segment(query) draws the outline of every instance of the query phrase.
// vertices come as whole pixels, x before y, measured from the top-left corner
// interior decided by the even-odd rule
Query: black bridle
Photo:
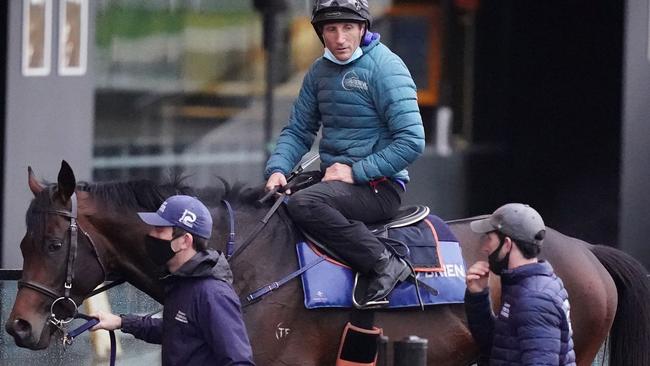
[[[80,228],[77,222],[77,197],[75,192],[70,197],[71,207],[70,211],[59,209],[49,209],[44,212],[61,216],[70,218],[70,224],[68,229],[70,237],[68,254],[66,266],[66,277],[63,286],[63,295],[58,291],[53,290],[44,285],[21,278],[18,282],[18,288],[28,288],[54,299],[50,307],[50,313],[48,320],[54,325],[61,329],[63,325],[67,324],[77,317],[78,311],[78,306],[72,298],[71,294],[74,278],[74,266],[77,254],[78,242],[78,231],[80,230],[87,239],[90,244],[105,278],[106,278],[106,270],[101,261],[94,243],[91,238],[84,230]],[[73,315],[66,318],[58,318],[55,312],[54,308],[57,303],[68,301],[74,306]],[[105,286],[93,292],[84,298],[84,299],[116,285],[112,282],[109,286]]]
[[[18,288],[28,288],[54,299],[50,307],[50,314],[48,317],[48,321],[59,329],[64,333],[63,342],[64,346],[72,344],[75,337],[99,323],[99,320],[78,312],[78,306],[71,297],[71,292],[74,279],[74,266],[77,254],[78,244],[78,231],[80,230],[87,239],[102,271],[105,283],[107,276],[106,268],[101,260],[95,244],[89,234],[82,229],[77,222],[78,214],[77,208],[78,208],[76,193],[73,192],[70,199],[71,203],[71,207],[70,211],[58,209],[53,209],[45,210],[45,213],[53,214],[69,218],[70,222],[68,230],[70,234],[68,256],[66,266],[66,278],[64,284],[63,296],[58,292],[51,289],[46,286],[33,281],[25,280],[21,278],[18,282]],[[72,315],[66,318],[57,318],[54,308],[56,303],[68,301],[73,305],[74,309]],[[109,330],[109,334],[111,346],[110,357],[110,365],[114,366],[116,358],[116,338],[113,330]],[[97,294],[105,291],[126,281],[122,279],[96,289],[83,298],[84,300]],[[65,325],[78,318],[85,319],[86,323],[68,333],[65,328]]]

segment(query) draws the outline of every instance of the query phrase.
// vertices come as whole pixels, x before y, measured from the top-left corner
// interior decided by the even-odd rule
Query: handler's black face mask
[[[500,260],[498,259],[500,251],[505,243],[505,238],[501,239],[500,243],[497,249],[491,253],[488,257],[489,268],[494,274],[500,275],[504,270],[508,268],[509,261],[510,251],[505,255],[503,259]]]
[[[150,258],[156,265],[160,266],[164,266],[170,259],[174,257],[176,253],[171,247],[171,242],[178,237],[176,237],[170,240],[166,240],[147,235],[145,238],[145,248],[147,253]]]

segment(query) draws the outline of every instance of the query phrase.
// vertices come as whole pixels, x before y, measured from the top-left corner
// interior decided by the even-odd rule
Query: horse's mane
[[[181,176],[174,176],[168,182],[160,184],[149,180],[139,180],[116,182],[86,183],[86,182],[79,183],[78,188],[89,193],[111,207],[123,209],[127,208],[132,209],[152,211],[157,210],[164,200],[170,196],[180,194],[195,196],[201,200],[207,207],[219,206],[222,199],[250,206],[263,193],[263,187],[247,187],[241,183],[231,184],[219,177],[216,186],[205,187],[198,189],[185,184],[187,177]]]
[[[196,196],[208,207],[215,207],[221,205],[221,199],[227,200],[232,204],[239,204],[244,207],[253,207],[254,202],[263,194],[263,186],[249,187],[241,183],[231,185],[225,180],[217,177],[217,185],[196,189],[185,184],[187,176],[173,176],[165,183],[159,183],[149,180],[138,180],[94,183],[82,182],[78,183],[77,189],[90,193],[101,204],[112,210],[156,211],[165,199],[172,195],[181,194]],[[56,188],[56,183],[46,183],[46,188],[33,199],[26,213],[26,225],[33,230],[35,235],[42,234],[45,222],[45,216],[37,213],[45,210],[50,206],[53,192]]]

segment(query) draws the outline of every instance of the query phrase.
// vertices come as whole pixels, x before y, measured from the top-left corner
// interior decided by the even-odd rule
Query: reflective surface
[[[261,182],[263,164],[266,158],[264,131],[265,112],[264,103],[266,80],[264,71],[266,58],[263,17],[250,1],[230,0],[176,1],[159,0],[147,1],[102,0],[97,5],[94,65],[96,76],[93,181],[140,179],[165,180],[171,171],[181,171],[193,176],[193,184],[200,186],[214,184],[217,175],[233,181]],[[274,42],[276,52],[273,78],[279,87],[296,77],[300,81],[302,71],[323,51],[309,21],[305,0],[287,0],[288,8],[276,18],[277,35]],[[286,123],[290,103],[297,94],[299,83],[288,88],[286,100],[276,100],[275,129],[279,129]]]

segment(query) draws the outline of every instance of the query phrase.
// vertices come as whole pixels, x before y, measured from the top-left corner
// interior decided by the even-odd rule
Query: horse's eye
[[[61,241],[57,240],[53,240],[48,242],[48,250],[49,252],[53,252],[56,251],[62,247],[62,245]]]

